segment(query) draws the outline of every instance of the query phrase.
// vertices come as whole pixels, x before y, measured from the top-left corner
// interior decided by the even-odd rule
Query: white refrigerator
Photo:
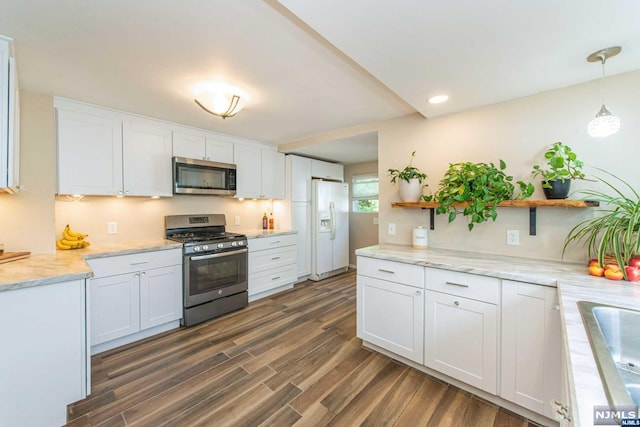
[[[349,262],[349,187],[347,183],[312,180],[311,233],[311,272],[309,279],[317,281],[348,270]]]

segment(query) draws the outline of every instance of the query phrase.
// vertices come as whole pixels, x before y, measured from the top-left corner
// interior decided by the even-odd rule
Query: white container
[[[428,230],[421,226],[417,226],[419,227],[413,229],[412,238],[412,246],[415,248],[424,249],[428,247]]]

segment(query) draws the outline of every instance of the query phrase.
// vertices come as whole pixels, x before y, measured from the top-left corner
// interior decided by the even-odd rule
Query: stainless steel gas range
[[[165,217],[165,234],[167,239],[183,243],[184,310],[182,324],[186,326],[191,326],[247,306],[248,302],[247,284],[248,266],[247,239],[245,235],[226,232],[226,222],[224,214],[204,214],[202,215],[173,215]]]

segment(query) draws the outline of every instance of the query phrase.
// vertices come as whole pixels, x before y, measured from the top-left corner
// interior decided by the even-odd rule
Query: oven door
[[[247,289],[248,261],[247,249],[241,249],[217,253],[185,256],[184,269],[185,273],[184,282],[185,289],[184,296],[185,307],[190,307],[248,290]]]

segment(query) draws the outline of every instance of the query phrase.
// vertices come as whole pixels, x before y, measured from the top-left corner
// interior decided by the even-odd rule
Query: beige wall
[[[349,241],[350,255],[349,264],[356,266],[356,261],[355,250],[359,248],[375,245],[378,243],[378,225],[374,223],[374,219],[378,219],[378,213],[358,213],[350,212],[349,223]],[[353,175],[369,174],[378,172],[378,161],[347,165],[344,169],[344,181],[349,184],[351,189],[352,179]]]
[[[465,161],[497,163],[502,158],[507,164],[507,172],[516,179],[533,181],[530,172],[534,164],[543,162],[542,152],[555,141],[564,141],[586,162],[588,174],[598,174],[592,167],[598,167],[615,173],[640,189],[640,170],[635,159],[640,159],[640,86],[640,72],[633,72],[608,78],[606,103],[610,110],[622,118],[622,129],[617,135],[604,139],[595,139],[588,136],[585,126],[599,108],[599,82],[593,82],[428,120],[418,115],[407,116],[379,124],[379,173],[381,178],[380,215],[380,242],[387,243],[410,244],[412,227],[429,224],[428,211],[413,209],[391,209],[391,202],[399,200],[396,189],[385,177],[387,168],[401,168],[406,165],[413,150],[417,151],[414,164],[428,173],[430,189],[435,190],[449,163]],[[467,231],[465,217],[460,217],[450,225],[444,216],[436,216],[436,229],[428,232],[430,247],[448,248],[547,259],[560,259],[564,240],[572,226],[593,214],[593,209],[538,208],[537,236],[528,236],[528,209],[500,208],[497,221],[476,226],[472,232]],[[584,261],[587,253],[583,248],[573,246],[565,256],[566,260]],[[520,246],[506,246],[506,229],[520,230]],[[587,188],[595,184],[578,180],[571,189]],[[389,223],[397,224],[397,234],[393,236],[387,233]],[[545,198],[537,182],[534,198]]]

